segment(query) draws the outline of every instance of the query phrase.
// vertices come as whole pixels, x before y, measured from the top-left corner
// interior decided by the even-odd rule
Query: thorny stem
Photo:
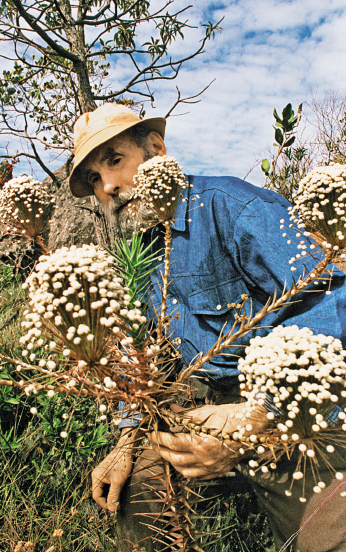
[[[171,248],[172,236],[171,225],[172,221],[164,221],[165,233],[164,239],[165,243],[165,250],[164,271],[162,288],[161,297],[161,310],[158,318],[157,335],[158,342],[162,341],[163,328],[166,315],[167,307],[167,302],[169,282],[170,257],[171,253]]]
[[[287,292],[282,294],[280,298],[276,300],[276,295],[253,317],[245,323],[245,312],[240,318],[240,327],[238,331],[234,332],[235,323],[226,336],[221,334],[215,344],[203,355],[198,358],[195,363],[191,365],[181,372],[177,382],[181,383],[192,376],[192,374],[202,367],[208,361],[223,350],[230,347],[235,341],[248,333],[251,329],[255,329],[257,324],[268,314],[277,310],[283,307],[285,303],[295,295],[301,292],[321,274],[336,255],[337,251],[330,251],[325,256],[312,271],[307,274],[307,276],[290,288]]]
[[[92,392],[82,389],[70,388],[70,389],[64,386],[48,385],[39,384],[35,384],[35,391],[46,390],[53,390],[56,392],[62,393],[70,395],[79,395],[90,396]],[[19,388],[23,390],[26,386],[23,385],[16,381],[12,380],[4,380],[0,379],[0,387],[15,387]],[[99,393],[95,392],[93,396],[97,397]]]
[[[35,242],[42,250],[45,255],[49,255],[50,253],[50,252],[47,247],[42,237],[38,235],[38,236],[35,237]]]

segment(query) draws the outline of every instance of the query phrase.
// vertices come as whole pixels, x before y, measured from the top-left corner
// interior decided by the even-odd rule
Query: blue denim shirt
[[[279,194],[260,188],[234,177],[219,177],[189,176],[188,181],[194,186],[187,191],[188,199],[177,212],[176,220],[172,230],[172,247],[168,311],[179,312],[179,319],[172,324],[173,338],[180,337],[182,341],[180,349],[184,360],[188,364],[200,351],[204,353],[214,344],[223,328],[226,332],[234,323],[234,310],[228,305],[241,302],[241,295],[246,294],[251,297],[253,315],[262,308],[275,291],[280,295],[285,287],[289,287],[303,272],[303,262],[289,265],[289,259],[299,253],[297,246],[304,236],[296,237],[296,230],[288,229],[290,222],[288,212],[289,203]],[[346,296],[345,275],[337,271],[332,280],[331,295],[325,293],[329,288],[329,282],[320,280],[318,285],[310,285],[307,291],[298,295],[289,306],[266,316],[261,323],[265,327],[252,331],[238,341],[235,347],[225,351],[233,356],[215,356],[204,368],[211,371],[205,376],[205,382],[214,389],[225,390],[238,382],[237,356],[244,356],[244,348],[254,335],[266,335],[272,326],[297,324],[300,328],[308,327],[315,333],[321,333],[339,338],[346,346]],[[153,271],[152,280],[154,292],[152,309],[160,305],[160,288],[162,265]],[[151,239],[157,236],[161,238],[154,245],[155,251],[163,247],[162,228],[158,226],[150,231]],[[316,264],[308,254],[304,260],[305,266],[310,269]],[[280,219],[285,219],[285,230],[280,229]],[[191,204],[191,199],[197,195],[201,198]],[[297,266],[296,272],[291,272],[291,266]],[[250,313],[250,300],[246,307]]]

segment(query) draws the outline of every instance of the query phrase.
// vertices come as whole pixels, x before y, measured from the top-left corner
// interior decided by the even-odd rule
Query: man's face
[[[165,149],[163,141],[157,133],[151,133],[148,138],[148,150],[145,157],[145,151],[135,144],[126,134],[117,136],[102,144],[90,153],[83,166],[87,180],[93,188],[95,196],[103,206],[106,215],[114,226],[124,232],[126,237],[130,237],[133,232],[147,226],[149,221],[153,222],[155,218],[153,211],[139,200],[131,200],[135,185],[132,178],[137,174],[138,166],[149,158],[158,155],[165,155]],[[130,214],[128,205],[131,201],[131,210],[134,215]]]

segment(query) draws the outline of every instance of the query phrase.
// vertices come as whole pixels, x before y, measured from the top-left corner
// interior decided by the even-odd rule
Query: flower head
[[[134,178],[134,182],[137,186],[134,195],[134,199],[139,198],[148,203],[156,213],[160,221],[171,220],[174,216],[178,204],[182,196],[181,190],[188,186],[181,168],[174,157],[162,156],[155,156],[139,166],[138,173]]]
[[[278,326],[265,337],[258,336],[250,340],[250,346],[245,349],[246,357],[239,360],[239,368],[243,373],[240,377],[242,393],[248,400],[248,412],[254,412],[259,404],[269,410],[267,417],[277,425],[271,427],[267,435],[262,437],[263,443],[270,443],[270,447],[264,451],[257,450],[264,460],[268,463],[289,451],[288,457],[297,447],[298,451],[297,467],[293,475],[293,480],[303,479],[301,469],[307,460],[311,463],[315,481],[314,492],[318,492],[317,487],[322,488],[325,483],[318,481],[319,475],[318,466],[320,461],[325,462],[331,471],[335,472],[332,461],[326,459],[325,450],[332,455],[334,451],[334,443],[344,447],[346,426],[344,422],[346,415],[346,364],[344,360],[346,353],[340,340],[320,334],[316,335],[308,328],[288,327]],[[305,500],[304,495],[300,499]]]
[[[30,176],[25,175],[11,179],[5,184],[0,192],[0,211],[4,223],[12,230],[19,232],[32,240],[42,232],[44,225],[44,221],[42,215],[49,204],[54,203],[54,199],[50,198],[46,190],[39,181]]]
[[[289,209],[292,220],[298,223],[298,228],[306,228],[311,231],[316,233],[323,237],[325,241],[322,245],[339,249],[346,248],[346,213],[345,209],[346,201],[346,166],[336,163],[327,166],[317,167],[308,173],[308,175],[300,181],[298,190],[295,200],[294,206]]]
[[[41,337],[48,336],[47,348],[61,353],[67,357],[84,362],[86,366],[99,362],[106,357],[107,345],[121,321],[119,315],[123,317],[130,328],[134,321],[143,319],[141,310],[137,308],[131,310],[123,309],[128,290],[123,281],[115,272],[114,259],[103,249],[90,245],[84,245],[79,248],[75,246],[61,249],[50,255],[40,257],[35,270],[23,286],[29,287],[30,308],[22,325],[28,330],[26,335],[21,338],[21,342],[26,349],[36,347]],[[52,361],[47,361],[47,368],[54,369],[56,364]],[[50,340],[53,332],[54,341]]]
[[[244,374],[243,378],[246,382],[243,387],[247,386],[251,391],[243,391],[249,402],[256,405],[259,398],[263,405],[271,400],[276,408],[281,410],[289,418],[294,419],[301,409],[304,399],[308,400],[311,409],[312,405],[328,404],[337,402],[338,398],[333,390],[333,384],[344,385],[346,373],[346,364],[344,360],[346,353],[343,349],[340,340],[320,334],[315,336],[309,328],[300,329],[296,326],[283,327],[279,326],[265,337],[258,336],[250,340],[250,346],[245,349],[246,354],[245,358],[239,360],[239,368]]]

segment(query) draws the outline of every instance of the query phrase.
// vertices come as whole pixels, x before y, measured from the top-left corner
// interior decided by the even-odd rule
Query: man
[[[201,351],[206,351],[216,340],[223,326],[231,327],[234,319],[232,304],[238,303],[243,294],[251,295],[254,313],[260,309],[276,291],[280,292],[289,280],[290,268],[289,259],[295,252],[278,230],[283,217],[288,225],[287,202],[275,193],[254,187],[236,178],[196,177],[188,176],[191,187],[187,199],[200,198],[204,205],[190,213],[189,200],[183,212],[178,213],[173,230],[172,266],[169,308],[180,312],[173,336],[181,339],[181,352],[185,361],[189,362]],[[134,191],[133,179],[140,164],[151,157],[166,154],[164,140],[165,120],[161,118],[140,119],[126,107],[106,104],[92,113],[84,114],[75,124],[75,163],[70,179],[71,192],[78,198],[94,194],[103,206],[107,215],[129,238],[135,229],[143,228],[153,216],[151,210],[136,199],[136,218],[129,217],[128,206]],[[119,508],[118,522],[124,543],[140,539],[148,552],[160,546],[143,535],[144,527],[135,515],[129,522],[130,497],[148,490],[142,480],[150,474],[158,475],[159,468],[149,466],[156,453],[167,460],[185,477],[207,480],[226,474],[235,466],[247,476],[247,466],[242,461],[236,443],[231,450],[211,436],[193,436],[183,433],[158,432],[149,435],[154,450],[140,458],[140,469],[134,469],[130,486],[125,484],[132,473],[135,445],[132,421],[125,421],[117,448],[93,471],[93,496],[100,506],[112,512]],[[268,513],[278,550],[293,533],[300,530],[296,541],[299,552],[320,552],[346,550],[346,536],[341,518],[336,519],[343,510],[338,496],[324,505],[323,519],[333,519],[335,527],[331,534],[321,529],[321,516],[314,516],[305,529],[304,522],[334,486],[332,480],[318,499],[307,492],[308,499],[305,505],[298,502],[299,491],[289,501],[284,493],[291,465],[282,461],[282,468],[273,474],[258,474],[253,484]],[[325,286],[319,284],[320,293],[302,293],[302,300],[266,317],[265,326],[298,324],[300,328],[307,326],[315,332],[345,338],[345,293],[343,276],[333,278],[333,294],[329,297],[322,291]],[[230,431],[236,428],[235,413],[244,408],[243,404],[236,404],[238,392],[236,355],[243,355],[243,347],[255,333],[264,335],[268,328],[252,332],[235,348],[227,352],[234,356],[217,356],[205,368],[211,370],[204,379],[213,391],[213,404],[189,411],[195,423],[207,419],[210,426]],[[155,512],[154,494],[147,493],[148,505],[138,505],[138,510]],[[154,306],[159,304],[158,273],[153,272]],[[254,430],[259,432],[266,422],[261,413],[254,423]],[[161,234],[160,226],[146,232],[149,238]]]

